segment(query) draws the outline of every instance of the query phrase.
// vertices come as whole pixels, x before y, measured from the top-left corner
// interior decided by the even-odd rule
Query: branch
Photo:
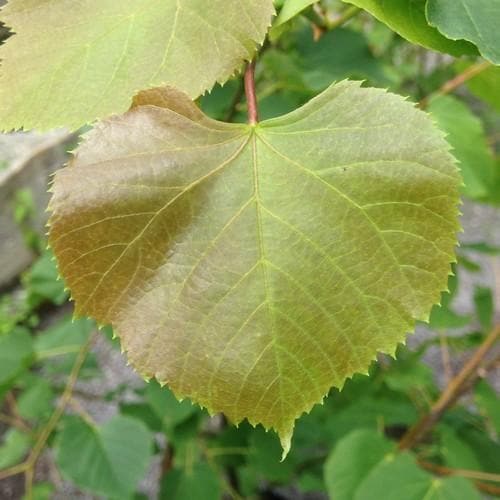
[[[453,378],[440,397],[434,404],[428,414],[423,417],[411,428],[407,431],[399,443],[399,450],[411,449],[420,442],[431,429],[440,419],[446,410],[455,403],[463,392],[465,387],[480,376],[479,369],[487,353],[496,342],[500,336],[500,324],[492,330],[492,331],[457,376]]]
[[[445,476],[454,475],[470,479],[474,481],[475,485],[479,490],[492,495],[500,496],[500,487],[482,481],[487,481],[500,482],[500,475],[478,471],[462,469],[455,469],[435,464],[434,463],[422,460],[418,460],[418,464],[424,469],[438,475]]]
[[[492,64],[488,61],[483,61],[470,66],[461,73],[456,76],[452,79],[444,83],[440,89],[433,95],[446,95],[452,92],[471,79],[492,66]],[[428,106],[431,96],[427,96],[419,102],[419,108],[424,109]]]
[[[245,91],[247,101],[248,109],[248,121],[250,125],[254,125],[258,123],[258,111],[256,94],[255,85],[255,61],[251,61],[247,66],[244,77]]]

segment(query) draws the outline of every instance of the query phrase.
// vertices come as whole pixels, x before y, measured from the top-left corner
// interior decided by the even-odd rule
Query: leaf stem
[[[492,64],[488,61],[481,61],[469,67],[464,71],[453,78],[444,83],[438,91],[433,95],[446,95],[452,92],[471,79],[492,66]],[[431,96],[427,96],[419,102],[419,108],[424,109],[428,106]]]
[[[400,450],[410,449],[420,442],[440,419],[446,410],[456,402],[459,397],[463,394],[465,388],[469,386],[472,381],[480,376],[479,371],[480,366],[489,351],[500,337],[500,325],[497,325],[489,334],[483,343],[465,365],[463,369],[453,378],[441,395],[431,408],[428,414],[424,416],[412,427],[407,431],[400,441],[398,446]]]
[[[258,111],[256,94],[255,83],[255,60],[248,64],[246,69],[244,78],[245,90],[248,108],[248,121],[250,125],[256,125],[258,122]]]

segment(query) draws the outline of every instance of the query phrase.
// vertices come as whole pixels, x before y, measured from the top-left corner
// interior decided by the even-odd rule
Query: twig
[[[0,480],[18,474],[25,473],[25,496],[26,500],[32,500],[32,491],[34,472],[35,467],[38,459],[45,446],[48,439],[57,425],[72,397],[72,393],[80,372],[94,339],[93,334],[81,348],[76,358],[65,388],[56,408],[47,423],[41,431],[27,459],[22,463],[0,472]]]
[[[500,487],[483,482],[484,481],[500,482],[500,475],[478,471],[462,469],[455,469],[440,465],[434,464],[434,463],[422,460],[418,460],[418,464],[424,469],[436,474],[444,476],[454,475],[470,479],[474,481],[476,487],[480,490],[486,493],[496,495],[500,495]]]
[[[255,82],[255,61],[251,61],[247,66],[244,77],[245,92],[247,101],[248,109],[248,121],[250,125],[254,125],[258,123],[258,111],[256,95]]]
[[[399,450],[410,449],[420,442],[435,424],[439,421],[443,414],[449,407],[453,405],[463,392],[463,387],[467,385],[471,380],[479,376],[478,370],[490,348],[494,345],[500,336],[500,325],[494,328],[457,376],[455,376],[432,407],[429,413],[423,417],[412,427],[407,431],[399,443]]]
[[[21,419],[14,417],[13,417],[0,413],[0,422],[4,423],[12,427],[14,427],[22,431],[27,433],[31,433],[32,429]]]
[[[471,79],[492,66],[492,64],[488,61],[483,61],[470,66],[464,71],[442,85],[442,87],[435,93],[432,95],[446,95],[452,92]],[[426,109],[432,96],[428,96],[420,101],[419,106],[422,109]]]

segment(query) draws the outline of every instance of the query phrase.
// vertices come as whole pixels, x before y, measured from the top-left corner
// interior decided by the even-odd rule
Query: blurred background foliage
[[[458,262],[441,306],[434,309],[429,327],[421,328],[408,347],[401,346],[396,359],[383,356],[371,368],[370,377],[356,376],[297,422],[291,453],[282,463],[278,437],[243,423],[236,429],[221,416],[212,417],[186,400],[179,404],[167,388],[142,381],[127,368],[109,328],[98,333],[91,320],[71,320],[72,307],[46,243],[29,225],[34,208],[29,191],[18,191],[13,212],[27,244],[38,257],[31,267],[0,293],[0,498],[73,498],[207,500],[235,498],[370,500],[475,499],[500,495],[500,406],[498,396],[498,349],[484,358],[462,389],[460,403],[451,405],[426,436],[405,452],[397,452],[397,442],[427,411],[498,322],[499,288],[499,228],[481,241],[468,238],[458,251]],[[361,78],[366,86],[382,87],[406,96],[429,111],[447,136],[464,176],[463,196],[469,206],[500,204],[500,69],[476,57],[455,58],[411,44],[366,13],[335,0],[313,4],[273,29],[261,51],[257,63],[257,90],[262,120],[290,112],[337,80]],[[246,108],[242,78],[238,75],[199,100],[201,108],[214,118],[229,121],[246,121]],[[462,276],[481,272],[486,262],[491,281],[462,292]],[[455,298],[461,294],[471,301],[465,312],[455,307]]]

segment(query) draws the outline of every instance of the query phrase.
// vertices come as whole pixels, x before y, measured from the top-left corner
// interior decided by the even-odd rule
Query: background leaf
[[[257,44],[262,43],[274,10],[272,0],[212,0],[209,5],[203,0],[149,0],[138,2],[134,0],[84,0],[76,3],[71,0],[55,0],[41,4],[36,0],[11,0],[2,10],[1,20],[16,33],[0,49],[2,62],[0,81],[0,127],[4,130],[24,128],[48,129],[59,126],[77,128],[86,123],[111,114],[124,112],[130,106],[131,98],[138,90],[167,83],[179,87],[195,98],[218,82],[224,82],[236,71],[243,61],[251,58]]]
[[[426,9],[426,14],[430,24],[436,28],[447,37],[454,40],[463,39],[474,43],[485,58],[496,64],[500,64],[500,35],[498,29],[498,21],[500,17],[500,0],[427,0]]]
[[[73,164],[57,173],[53,189],[50,241],[76,302],[76,313],[93,315],[99,323],[113,323],[132,364],[144,375],[168,383],[178,397],[189,397],[212,411],[222,411],[235,423],[245,418],[278,431],[287,450],[295,419],[323,398],[332,385],[341,388],[347,376],[367,370],[377,351],[391,353],[414,327],[414,319],[425,320],[446,285],[456,240],[459,175],[445,141],[428,116],[400,97],[346,81],[331,87],[296,112],[252,126],[210,121],[186,96],[168,89],[140,93],[135,108],[124,116],[99,124],[80,147]]]
[[[427,48],[450,54],[456,56],[467,54],[473,54],[477,51],[472,44],[462,41],[454,41],[447,38],[440,34],[438,30],[428,24],[425,14],[425,5],[424,0],[343,0],[366,10],[382,22],[386,24],[403,37],[412,42],[423,46]]]
[[[138,481],[144,474],[152,454],[152,436],[142,423],[134,419],[122,416],[116,416],[98,428],[76,417],[68,418],[56,444],[56,459],[60,469],[66,478],[70,479],[81,488],[113,498],[126,498],[134,491]]]

